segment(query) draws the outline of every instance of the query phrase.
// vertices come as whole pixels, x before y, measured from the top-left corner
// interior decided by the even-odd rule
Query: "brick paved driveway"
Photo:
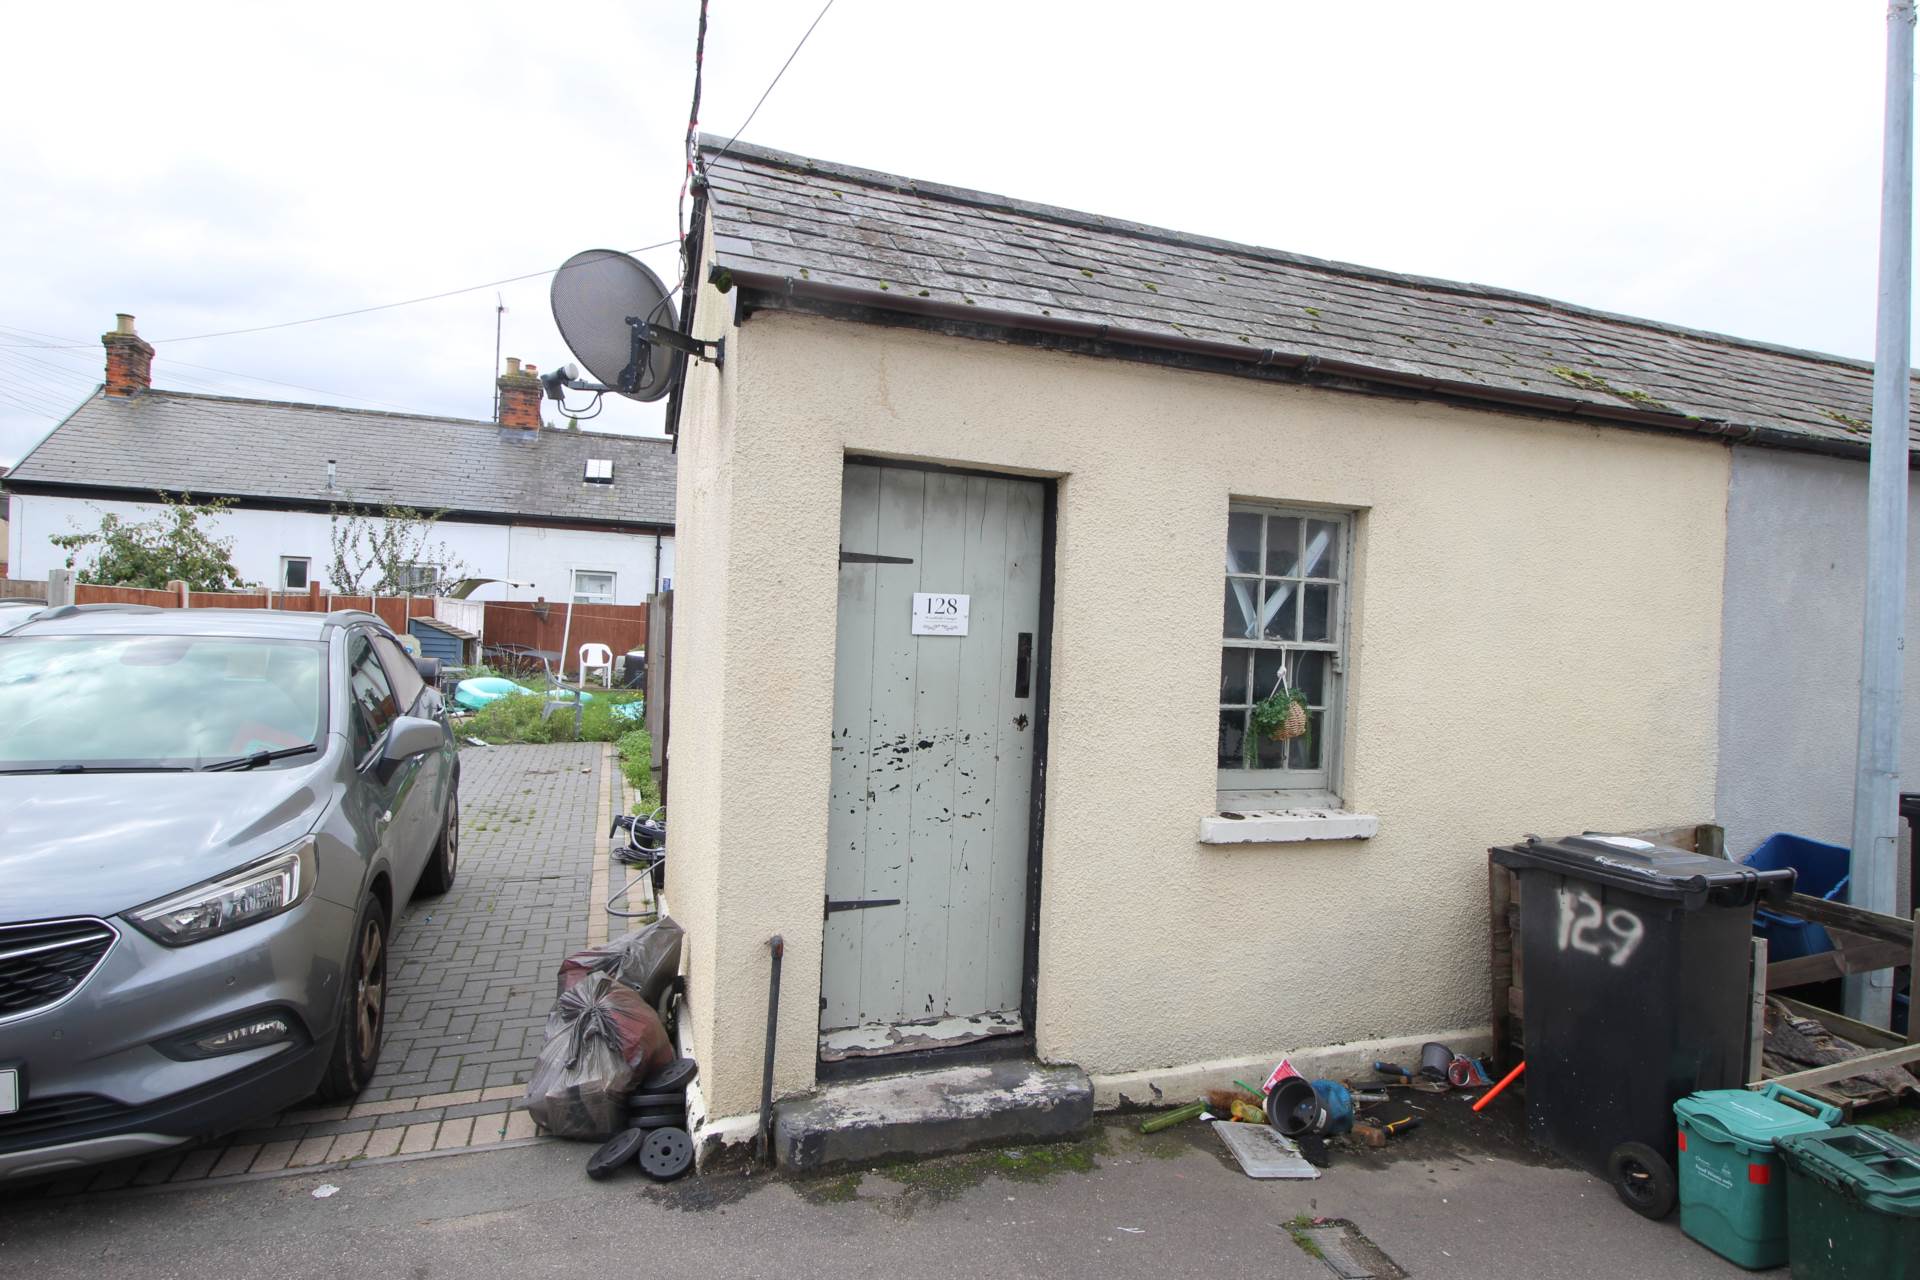
[[[533,1138],[531,1117],[515,1107],[539,1051],[557,967],[567,953],[606,938],[607,832],[611,814],[624,809],[623,780],[610,747],[589,743],[468,748],[461,752],[462,845],[455,887],[441,898],[420,897],[406,907],[392,943],[386,1037],[378,1069],[355,1104],[290,1111],[210,1144],[81,1172],[37,1189],[46,1196],[322,1166],[351,1160],[459,1149]]]
[[[605,840],[609,820],[601,790],[604,748],[598,743],[464,749],[461,758],[462,843],[460,868],[454,888],[442,898],[419,898],[407,910],[395,938],[386,1042],[378,1069],[361,1099],[364,1103],[525,1083],[539,1050],[558,963],[585,943],[594,854]]]

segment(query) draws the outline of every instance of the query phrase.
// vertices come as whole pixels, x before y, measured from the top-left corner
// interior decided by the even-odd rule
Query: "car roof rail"
[[[46,608],[35,612],[29,620],[35,622],[61,619],[85,613],[157,613],[166,611],[157,606],[132,603],[94,603],[90,604],[68,604]]]
[[[336,609],[327,613],[323,620],[323,627],[336,627],[372,621],[385,627],[385,622],[376,614],[366,610],[354,609]]]

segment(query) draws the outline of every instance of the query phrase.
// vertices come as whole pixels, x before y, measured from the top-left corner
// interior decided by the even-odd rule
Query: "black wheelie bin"
[[[1629,837],[1588,834],[1551,840],[1535,837],[1489,850],[1493,861],[1516,872],[1519,880],[1527,1125],[1529,1138],[1612,1182],[1626,1205],[1655,1220],[1671,1212],[1676,1197],[1676,1101],[1699,1090],[1741,1088],[1746,1083],[1752,927],[1756,900],[1783,902],[1793,889],[1792,869],[1766,871]]]

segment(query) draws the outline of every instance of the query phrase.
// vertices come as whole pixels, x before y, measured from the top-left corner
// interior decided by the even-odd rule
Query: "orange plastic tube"
[[[1526,1064],[1523,1060],[1479,1099],[1472,1104],[1472,1111],[1477,1113],[1485,1107],[1524,1072]]]

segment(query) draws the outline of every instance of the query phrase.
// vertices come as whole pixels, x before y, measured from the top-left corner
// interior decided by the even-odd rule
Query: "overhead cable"
[[[294,320],[244,328],[146,340],[151,344],[174,343],[251,334],[366,314],[433,301],[554,274],[558,267],[482,283],[419,297]],[[627,251],[636,254],[673,245],[677,240],[670,239]],[[73,346],[89,346],[93,344],[80,343]],[[5,349],[8,344],[0,344],[0,349]]]

